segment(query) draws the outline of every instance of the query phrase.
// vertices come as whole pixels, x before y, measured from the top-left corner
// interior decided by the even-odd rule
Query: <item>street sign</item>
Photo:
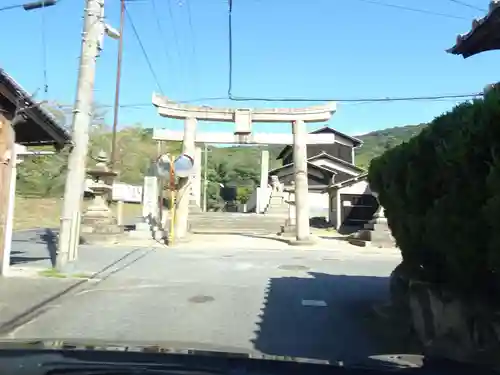
[[[112,201],[120,201],[134,203],[142,203],[143,186],[134,185],[122,183],[113,183],[112,188]]]

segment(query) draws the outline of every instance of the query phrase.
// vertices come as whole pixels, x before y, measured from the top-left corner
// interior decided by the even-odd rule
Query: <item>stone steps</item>
[[[274,195],[272,196],[271,196],[268,204],[265,210],[264,211],[265,214],[288,216],[288,205],[285,201],[283,196],[281,195]]]
[[[279,232],[280,228],[284,222],[284,218],[280,217],[254,214],[222,213],[204,213],[190,216],[190,230],[194,233],[209,233],[213,232],[230,233],[266,234]]]

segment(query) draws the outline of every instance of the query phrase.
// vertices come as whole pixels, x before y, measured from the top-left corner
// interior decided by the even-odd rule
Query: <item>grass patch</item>
[[[39,272],[39,275],[44,277],[61,278],[75,278],[86,279],[90,279],[92,275],[84,273],[77,273],[69,275],[67,274],[62,273],[58,271],[54,268],[50,268]]]
[[[70,276],[74,278],[90,279],[93,276],[88,274],[82,273],[77,273]]]
[[[49,269],[47,269],[39,272],[39,275],[44,277],[61,278],[67,278],[67,275],[60,272],[53,268]]]
[[[60,224],[60,217],[62,209],[62,198],[45,198],[16,196],[14,219],[14,230],[19,230],[37,228],[58,228]],[[142,204],[124,203],[123,215],[125,222],[127,218],[139,217],[142,213]],[[116,212],[116,204],[112,204],[110,208],[114,212]],[[88,204],[88,201],[84,201],[84,210]]]

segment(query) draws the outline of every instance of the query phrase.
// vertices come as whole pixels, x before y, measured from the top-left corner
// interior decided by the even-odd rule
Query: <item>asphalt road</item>
[[[144,256],[113,273],[90,288],[66,299],[58,306],[11,333],[11,338],[48,339],[90,339],[95,340],[169,343],[174,346],[258,352],[275,355],[321,359],[339,359],[350,360],[382,353],[385,349],[383,343],[371,334],[368,317],[372,304],[386,300],[388,296],[388,275],[400,261],[396,257],[343,255],[338,252],[293,250],[284,251],[258,250],[179,250],[151,249]]]

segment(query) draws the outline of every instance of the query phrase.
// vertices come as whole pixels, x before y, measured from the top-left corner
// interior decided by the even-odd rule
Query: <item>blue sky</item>
[[[469,31],[473,18],[482,17],[485,13],[445,0],[369,0],[380,4],[353,0],[233,0],[233,94],[240,96],[280,97],[346,98],[413,96],[471,93],[481,91],[486,84],[498,81],[499,52],[490,52],[465,60],[461,57],[448,54],[444,51],[453,45],[457,34]],[[226,96],[228,83],[228,59],[227,0],[133,0],[127,7],[164,93],[175,101]],[[59,4],[43,11],[26,12],[21,9],[0,12],[0,21],[3,31],[0,64],[29,92],[39,89],[38,97],[71,104],[74,98],[80,49],[84,0],[61,0]],[[361,104],[339,103],[337,112],[328,124],[352,136],[377,129],[425,122],[453,107],[455,101],[435,101]],[[161,119],[150,104],[152,92],[159,90],[128,19],[124,35],[124,53],[121,104],[145,104],[138,108],[123,108],[120,112],[120,126],[140,123],[148,127],[181,128],[180,121]],[[117,41],[107,38],[98,61],[95,96],[98,102],[108,105],[113,104],[116,67]],[[289,107],[304,106],[309,103],[232,103],[226,100],[203,100],[198,104],[253,107],[274,106]],[[105,10],[107,22],[117,27],[119,23],[119,0],[106,0]],[[387,7],[380,3],[411,7],[458,17],[450,18]],[[199,127],[204,131],[231,129],[229,124],[204,124]],[[43,93],[44,47],[42,35],[47,39],[45,45],[48,94]],[[462,0],[486,10],[489,2],[482,0]],[[289,131],[290,127],[283,123],[273,126],[275,132]],[[268,124],[255,125],[256,131],[272,131]],[[3,6],[13,4],[16,0],[0,0]],[[189,9],[193,28],[189,24]]]

